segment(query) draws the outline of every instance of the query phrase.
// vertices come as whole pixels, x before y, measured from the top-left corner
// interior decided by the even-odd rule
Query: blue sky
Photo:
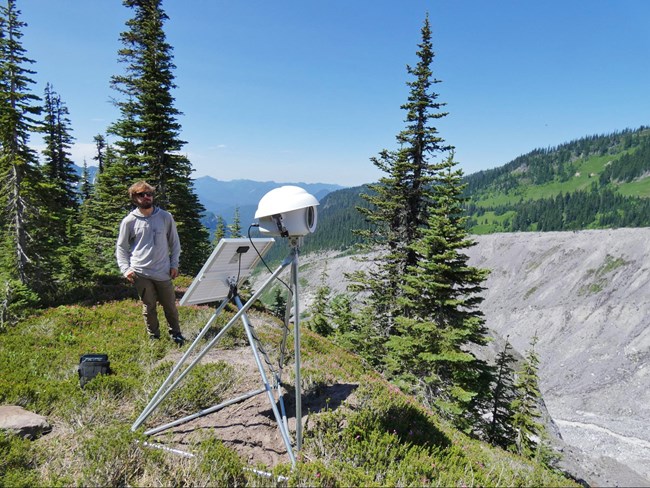
[[[434,124],[446,142],[456,147],[456,159],[466,174],[502,165],[535,148],[553,146],[587,135],[606,133],[650,124],[650,0],[548,0],[544,1],[484,0],[167,0],[162,4],[169,17],[165,30],[174,55],[177,88],[174,92],[186,153],[193,164],[195,177],[209,175],[221,180],[243,179],[337,183],[350,186],[375,181],[382,175],[369,160],[383,149],[395,149],[395,135],[403,128],[405,112],[399,108],[408,96],[406,64],[414,65],[423,21],[428,11],[433,31],[435,87],[449,115]],[[104,131],[119,116],[109,100],[117,95],[109,86],[110,76],[124,70],[117,62],[118,38],[132,12],[118,0],[17,0],[22,20],[28,23],[22,40],[35,69],[36,93],[41,95],[48,81],[68,107],[76,144],[72,153],[76,164],[93,164],[93,136]]]

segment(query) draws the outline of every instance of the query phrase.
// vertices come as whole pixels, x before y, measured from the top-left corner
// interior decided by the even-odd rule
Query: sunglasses
[[[136,197],[137,196],[141,198],[146,196],[147,197],[153,197],[153,192],[138,192],[140,193],[136,193]]]

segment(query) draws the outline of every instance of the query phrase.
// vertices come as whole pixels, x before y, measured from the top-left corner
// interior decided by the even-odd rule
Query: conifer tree
[[[93,158],[93,160],[97,161],[98,165],[98,173],[103,172],[106,147],[106,141],[103,135],[97,134],[94,138],[95,145],[96,149],[96,154]]]
[[[156,203],[174,214],[182,247],[180,269],[187,273],[193,274],[201,268],[210,251],[207,229],[199,222],[205,210],[194,192],[189,159],[178,153],[185,143],[179,137],[181,127],[177,120],[180,113],[174,106],[174,99],[171,92],[175,87],[173,72],[172,48],[166,41],[163,25],[168,18],[161,6],[162,0],[124,0],[123,5],[134,10],[134,15],[126,24],[128,29],[119,36],[123,46],[118,53],[120,62],[125,63],[127,67],[124,74],[112,76],[111,85],[124,97],[116,103],[121,113],[121,118],[110,127],[109,132],[118,138],[115,143],[124,168],[140,169],[138,176],[145,179],[157,188]]]
[[[221,215],[217,215],[217,221],[213,241],[213,246],[217,247],[216,246],[222,238],[223,239],[226,235],[226,224],[224,219]]]
[[[384,252],[377,262],[375,270],[353,276],[356,283],[353,289],[370,291],[369,303],[378,327],[377,333],[386,336],[394,333],[395,317],[409,313],[398,304],[398,298],[402,293],[400,282],[409,267],[417,264],[417,257],[411,246],[421,235],[422,230],[426,227],[432,200],[431,184],[438,167],[432,160],[439,154],[451,149],[444,142],[431,122],[447,115],[442,109],[445,104],[438,101],[438,96],[431,87],[440,81],[433,77],[431,66],[435,55],[432,46],[428,15],[421,30],[422,41],[417,52],[418,62],[415,67],[407,66],[407,71],[414,79],[406,83],[410,89],[408,100],[402,107],[406,112],[406,127],[396,137],[400,149],[392,151],[383,150],[378,157],[372,158],[373,164],[387,174],[375,184],[368,185],[370,191],[362,195],[369,205],[359,209],[370,224],[370,229],[359,231],[370,246],[382,248]]]
[[[514,444],[515,434],[512,424],[513,411],[511,406],[514,399],[515,392],[514,383],[514,371],[512,365],[515,361],[512,351],[512,347],[507,336],[503,350],[497,355],[496,362],[496,366],[495,383],[492,391],[491,406],[491,419],[487,431],[487,438],[490,443],[506,449],[510,447]]]
[[[115,247],[119,229],[119,222],[132,208],[128,195],[128,187],[141,174],[139,168],[131,166],[121,159],[116,157],[111,146],[107,144],[104,159],[104,169],[97,176],[93,192],[90,198],[83,203],[81,211],[82,241],[80,250],[83,257],[83,263],[92,276],[112,275],[116,274],[115,255]]]
[[[29,146],[30,133],[40,130],[40,122],[37,118],[40,113],[39,97],[30,91],[34,81],[29,77],[35,73],[27,67],[34,61],[27,57],[21,41],[22,31],[26,24],[20,20],[15,0],[8,0],[6,6],[0,6],[0,201],[2,230],[0,256],[2,260],[2,272],[6,280],[17,280],[20,284],[36,290],[48,286],[51,280],[45,275],[50,268],[48,242],[44,224],[38,220],[45,205],[45,197],[37,155]]]
[[[79,256],[75,249],[79,242],[79,195],[77,191],[79,179],[69,152],[73,141],[67,107],[48,82],[44,95],[44,143],[45,141],[43,172],[48,194],[48,205],[46,217],[48,222],[47,234],[52,250],[51,259],[57,261],[55,275],[61,278],[66,285],[77,280],[80,266]]]
[[[403,278],[401,304],[410,313],[396,318],[397,331],[388,341],[387,369],[396,378],[410,385],[416,385],[427,401],[456,422],[459,427],[468,428],[477,424],[480,411],[488,395],[491,377],[487,365],[467,350],[469,345],[483,345],[486,341],[486,330],[482,314],[477,307],[482,301],[483,282],[488,272],[471,266],[463,250],[476,244],[468,237],[463,209],[463,196],[462,171],[456,168],[453,151],[441,165],[432,182],[434,204],[431,208],[426,227],[421,228],[420,236],[410,247],[417,259],[416,264],[409,266]]]
[[[86,159],[84,158],[81,177],[80,180],[79,194],[82,202],[89,200],[90,197],[93,191],[93,184],[90,180],[90,176]]]
[[[44,175],[53,187],[55,193],[50,195],[50,200],[54,200],[59,211],[66,209],[74,211],[78,209],[78,197],[76,189],[79,182],[79,178],[74,168],[74,164],[71,158],[70,149],[74,141],[72,137],[68,110],[61,98],[53,89],[52,85],[48,83],[45,88],[44,101],[44,129],[45,133],[43,138],[46,146],[43,152],[45,159],[43,166]]]
[[[340,294],[333,298],[330,305],[330,311],[333,327],[333,341],[342,347],[353,351],[361,356],[375,369],[383,369],[386,354],[385,345],[385,338],[378,334],[372,310],[370,306],[365,306],[358,310],[353,310],[352,298],[351,294]]]
[[[329,303],[331,291],[330,287],[325,284],[328,276],[326,268],[322,273],[320,286],[317,288],[314,300],[310,308],[310,316],[306,323],[307,327],[317,333],[323,336],[328,336],[332,334],[333,330],[330,322],[329,313]]]
[[[287,300],[283,291],[282,287],[278,286],[279,287],[275,287],[274,298],[272,306],[271,313],[278,318],[282,320],[285,319]]]
[[[541,416],[539,409],[539,404],[541,400],[541,394],[538,383],[538,376],[539,358],[535,349],[538,339],[536,334],[531,341],[531,344],[521,368],[517,373],[515,385],[516,397],[512,403],[513,417],[512,427],[516,430],[515,450],[520,454],[529,457],[534,457],[540,446],[544,433],[544,427],[537,421]]]
[[[231,238],[241,238],[242,236],[241,229],[242,231],[241,224],[239,207],[236,207],[234,211],[233,219],[232,223],[228,227]]]
[[[350,330],[350,326],[354,320],[354,314],[352,306],[352,298],[347,294],[339,294],[334,296],[330,302],[330,312],[335,334],[342,334]]]

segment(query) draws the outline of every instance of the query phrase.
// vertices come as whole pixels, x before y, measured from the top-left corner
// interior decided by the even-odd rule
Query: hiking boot
[[[172,340],[179,346],[183,346],[185,344],[186,340],[180,333],[172,336]]]

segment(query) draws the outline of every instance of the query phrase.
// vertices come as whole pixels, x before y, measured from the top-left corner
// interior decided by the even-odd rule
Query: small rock
[[[2,405],[0,408],[0,430],[8,431],[12,433],[28,439],[33,439],[52,430],[51,426],[43,416],[30,412],[19,406],[11,405]]]

